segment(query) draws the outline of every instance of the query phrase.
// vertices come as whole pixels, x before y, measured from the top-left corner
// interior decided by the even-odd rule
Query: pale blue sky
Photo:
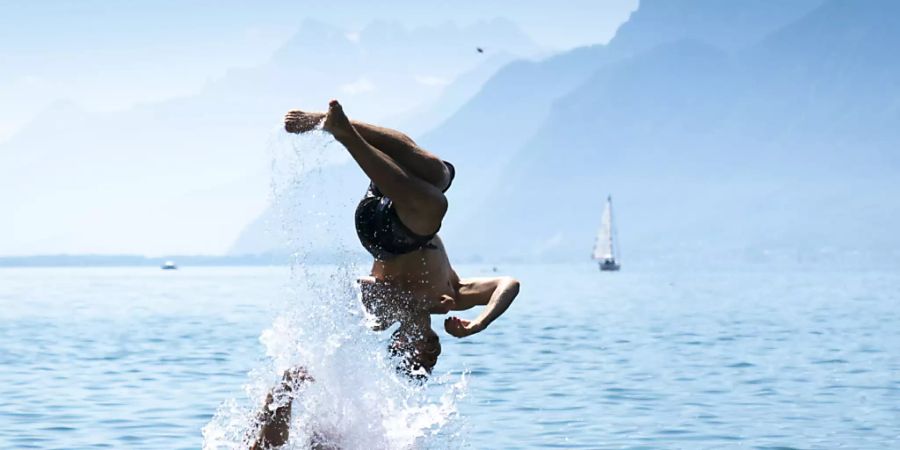
[[[0,5],[0,59],[4,68],[0,73],[0,143],[53,100],[68,99],[90,110],[113,110],[126,108],[137,102],[158,101],[195,92],[208,80],[220,77],[229,68],[259,65],[295,31],[304,18],[312,18],[350,29],[358,29],[375,20],[393,20],[408,26],[434,25],[449,21],[464,24],[503,16],[517,24],[539,44],[553,50],[607,41],[621,22],[637,7],[637,0],[491,1],[428,2],[407,0],[384,2],[353,0],[337,2],[303,1],[168,0],[120,2],[109,0],[4,0]]]

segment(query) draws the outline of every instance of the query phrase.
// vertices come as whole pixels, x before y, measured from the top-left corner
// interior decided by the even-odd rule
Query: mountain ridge
[[[618,199],[622,227],[640,244],[631,244],[632,253],[645,262],[665,255],[694,253],[730,257],[745,252],[791,249],[804,253],[823,245],[875,250],[884,245],[897,246],[896,237],[874,231],[865,236],[827,236],[827,227],[839,224],[846,229],[871,229],[868,217],[887,228],[897,223],[878,209],[897,211],[899,205],[879,193],[896,170],[883,164],[896,158],[887,142],[896,142],[896,133],[869,127],[887,141],[873,148],[849,148],[846,141],[866,135],[845,127],[835,134],[822,125],[843,120],[836,105],[853,104],[856,111],[868,111],[876,121],[890,121],[890,110],[865,107],[867,98],[833,95],[814,97],[815,105],[783,99],[782,87],[792,94],[805,95],[805,76],[783,85],[776,66],[744,72],[755,63],[741,52],[729,52],[698,41],[684,40],[657,47],[640,55],[648,65],[634,65],[635,60],[618,62],[607,68],[613,75],[600,73],[557,103],[540,131],[518,154],[527,161],[510,167],[500,189],[487,202],[493,207],[480,209],[452,240],[468,245],[462,252],[507,252],[507,257],[576,258],[581,248],[589,248],[599,212],[589,208],[611,190]],[[856,190],[881,198],[883,203],[856,200]],[[893,70],[889,64],[856,71],[866,74]],[[854,23],[847,26],[832,25],[836,34],[862,26]],[[528,210],[539,204],[542,220],[532,220]],[[827,2],[809,14],[814,17],[835,4]],[[834,79],[824,75],[820,87],[833,87]],[[706,59],[697,60],[697,49],[707,45]],[[541,252],[508,251],[532,246]],[[814,65],[817,52],[803,51]],[[471,229],[484,236],[471,243]],[[504,242],[493,242],[489,236],[507,236]],[[843,142],[829,142],[829,136],[841,135]],[[784,27],[805,23],[806,15]],[[854,54],[827,56],[850,59]],[[844,176],[835,190],[835,176]],[[740,208],[740,204],[755,205],[756,209]],[[551,183],[565,175],[566,183]],[[879,46],[880,38],[868,41]]]

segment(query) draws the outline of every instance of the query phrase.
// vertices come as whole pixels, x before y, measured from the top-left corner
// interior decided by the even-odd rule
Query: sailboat
[[[616,259],[615,231],[613,223],[611,196],[608,196],[601,220],[601,225],[598,233],[593,252],[593,259],[599,262],[600,271],[619,271],[620,265]]]

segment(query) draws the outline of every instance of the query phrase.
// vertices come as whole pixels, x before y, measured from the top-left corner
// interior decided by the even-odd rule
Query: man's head
[[[401,326],[393,335],[393,339],[390,349],[393,354],[402,358],[403,363],[400,369],[409,376],[417,378],[423,378],[430,374],[441,352],[441,347],[438,335],[429,327],[413,328]]]

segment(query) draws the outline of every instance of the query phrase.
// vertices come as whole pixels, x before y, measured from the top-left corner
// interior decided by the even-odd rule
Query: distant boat
[[[611,196],[608,196],[601,220],[601,225],[597,237],[592,255],[594,260],[598,261],[599,267],[601,271],[619,271],[620,265],[616,258],[615,230],[613,222]]]
[[[161,265],[161,269],[166,270],[175,270],[177,269],[177,265],[172,261],[166,261]]]

